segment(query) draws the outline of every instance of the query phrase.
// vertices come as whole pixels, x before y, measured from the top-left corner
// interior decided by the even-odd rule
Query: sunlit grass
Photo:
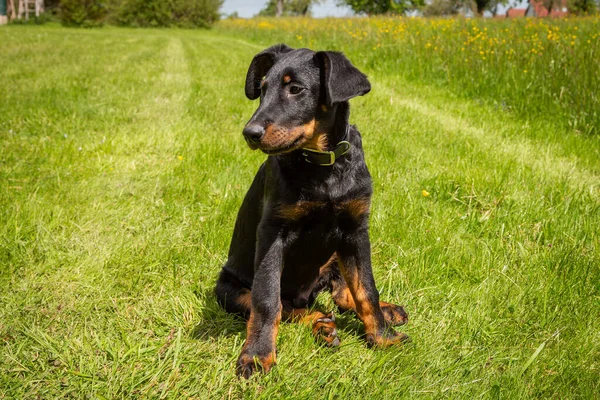
[[[331,24],[331,39],[319,39],[309,31],[257,30],[224,26],[217,31],[135,30],[123,29],[80,30],[51,27],[10,27],[1,29],[0,93],[0,398],[384,398],[593,398],[600,390],[600,270],[599,137],[564,129],[563,121],[534,113],[526,118],[470,96],[456,96],[456,85],[447,90],[435,82],[424,83],[395,68],[393,53],[341,40],[349,34]],[[339,315],[342,346],[336,353],[318,346],[304,326],[283,323],[278,340],[278,364],[269,375],[241,381],[234,376],[234,364],[245,338],[244,323],[220,310],[211,291],[228,248],[238,206],[265,155],[248,150],[240,131],[257,105],[245,99],[243,87],[247,66],[255,53],[274,42],[313,46],[342,48],[371,79],[373,92],[352,101],[352,121],[360,128],[375,189],[371,221],[374,273],[383,299],[406,305],[412,321],[403,329],[414,341],[404,348],[367,349],[360,325],[352,315]],[[331,303],[324,295],[319,306],[330,309]]]

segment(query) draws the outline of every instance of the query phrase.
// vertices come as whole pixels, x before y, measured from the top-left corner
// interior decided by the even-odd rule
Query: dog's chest
[[[288,225],[292,227],[298,227],[304,230],[319,230],[319,228],[326,228],[330,229],[335,228],[346,230],[360,225],[368,215],[369,212],[370,202],[368,198],[356,198],[337,201],[299,201],[294,203],[280,204],[276,210],[277,215]]]

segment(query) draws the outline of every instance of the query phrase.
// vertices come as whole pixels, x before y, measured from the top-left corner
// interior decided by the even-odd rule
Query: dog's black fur
[[[260,97],[260,105],[244,129],[244,136],[252,150],[258,148],[269,156],[258,172],[239,210],[227,261],[220,274],[216,288],[217,300],[226,310],[248,318],[247,339],[237,363],[237,373],[247,378],[258,369],[268,371],[275,362],[275,342],[280,319],[296,319],[313,324],[313,332],[332,346],[339,344],[334,316],[307,312],[319,291],[330,290],[335,303],[341,310],[354,309],[365,325],[366,339],[372,345],[386,345],[399,343],[407,339],[406,335],[395,332],[390,326],[406,323],[407,315],[401,306],[380,302],[372,273],[368,221],[372,184],[364,158],[360,133],[354,126],[348,125],[349,99],[370,92],[370,84],[366,76],[353,66],[343,54],[336,52],[315,52],[308,49],[292,49],[280,43],[256,55],[250,65],[246,78],[245,95],[252,100]],[[350,143],[350,150],[329,167],[308,163],[301,150],[308,148],[330,152],[344,139]]]

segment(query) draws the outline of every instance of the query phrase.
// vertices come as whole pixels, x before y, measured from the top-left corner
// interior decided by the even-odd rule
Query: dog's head
[[[259,149],[268,154],[280,154],[306,147],[318,148],[322,143],[323,139],[321,123],[338,103],[345,102],[354,97],[368,93],[371,87],[367,77],[356,68],[350,62],[342,53],[326,51],[317,52],[307,49],[293,49],[283,44],[278,44],[261,52],[254,57],[249,67],[246,78],[245,91],[247,97],[252,100],[260,98],[260,105],[243,130],[243,134],[250,148]]]

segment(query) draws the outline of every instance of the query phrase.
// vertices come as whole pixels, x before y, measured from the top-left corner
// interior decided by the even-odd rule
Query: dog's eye
[[[304,90],[305,89],[299,86],[290,86],[289,90],[291,94],[298,94]]]

